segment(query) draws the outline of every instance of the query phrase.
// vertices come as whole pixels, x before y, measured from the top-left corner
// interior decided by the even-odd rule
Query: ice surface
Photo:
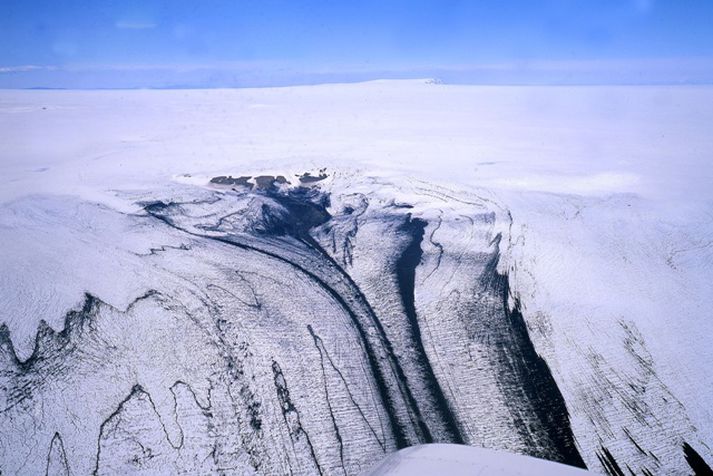
[[[534,458],[514,455],[492,450],[454,445],[440,444],[416,446],[401,450],[389,456],[368,474],[372,476],[422,475],[445,474],[453,476],[488,475],[517,476],[583,476],[591,473],[579,469]]]
[[[399,446],[429,442],[459,442],[573,463],[575,453],[591,470],[678,474],[690,470],[690,448],[710,465],[713,460],[713,382],[710,310],[713,275],[713,135],[713,87],[481,87],[432,84],[426,81],[383,81],[360,84],[268,89],[176,91],[0,91],[0,320],[5,326],[2,336],[0,469],[9,474],[70,469],[73,474],[116,472],[360,472]],[[211,177],[282,175],[292,182],[269,192],[210,184]],[[312,195],[292,195],[300,175],[327,167],[328,178],[309,185]]]

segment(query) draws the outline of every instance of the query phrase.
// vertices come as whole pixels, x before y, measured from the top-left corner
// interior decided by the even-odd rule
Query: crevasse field
[[[466,454],[454,446],[429,447],[418,466],[531,474],[524,463],[507,468],[505,451],[611,474],[707,474],[713,462],[713,321],[709,305],[713,296],[713,86],[507,87],[443,85],[428,79],[282,88],[218,90],[0,91],[0,474],[361,474],[400,448],[428,443],[459,443],[500,452]],[[375,474],[414,474],[408,454],[401,452]],[[541,474],[579,474],[576,469],[554,464]]]

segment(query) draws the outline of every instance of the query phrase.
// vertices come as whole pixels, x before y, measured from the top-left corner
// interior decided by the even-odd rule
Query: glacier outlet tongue
[[[27,234],[51,218],[56,242],[46,246],[51,260],[37,260],[28,274],[38,279],[52,266],[56,275],[78,280],[86,293],[60,323],[40,312],[67,302],[66,288],[23,290],[25,315],[8,315],[0,336],[0,457],[3,473],[100,474],[254,473],[267,474],[355,474],[369,469],[385,454],[420,443],[460,443],[515,452],[605,472],[675,472],[704,465],[710,454],[680,407],[665,407],[665,416],[678,424],[672,429],[645,414],[657,410],[643,396],[622,399],[638,411],[610,416],[620,400],[592,399],[583,414],[601,416],[577,434],[570,423],[567,385],[578,377],[551,371],[530,337],[529,323],[512,292],[501,254],[509,239],[510,215],[493,198],[419,182],[393,181],[339,173],[326,182],[300,186],[195,188],[182,186],[141,196],[142,213],[126,214],[67,198],[25,198],[1,213],[13,216],[9,236]],[[618,393],[623,385],[647,385],[665,399],[670,393],[656,378],[636,329],[630,325],[621,332],[647,382],[605,378],[601,358],[592,357],[582,372],[598,374],[602,392]],[[40,325],[32,351],[16,349],[17,337]],[[538,341],[547,340],[547,330],[538,327]],[[630,433],[625,441],[615,435],[622,428]],[[647,428],[658,433],[637,440]]]

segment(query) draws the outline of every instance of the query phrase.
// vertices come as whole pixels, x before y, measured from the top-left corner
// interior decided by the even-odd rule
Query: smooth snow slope
[[[154,406],[168,439],[154,442],[171,455],[181,427],[165,423],[172,407],[200,436],[213,420],[194,417],[209,405],[206,377],[227,354],[238,355],[255,380],[239,390],[228,385],[216,401],[227,404],[230,391],[240,392],[245,413],[259,400],[267,437],[228,419],[225,407],[218,426],[242,435],[242,453],[222,456],[237,468],[255,468],[253,463],[296,435],[297,446],[273,467],[306,469],[316,460],[333,469],[362,470],[375,453],[396,449],[399,431],[375,425],[425,409],[425,425],[441,441],[462,440],[470,444],[563,459],[562,445],[540,425],[518,434],[516,413],[540,423],[536,395],[523,390],[519,369],[510,380],[501,374],[512,354],[501,351],[490,324],[471,316],[494,316],[494,326],[525,356],[529,345],[544,359],[564,403],[577,451],[590,469],[678,474],[689,470],[690,448],[711,465],[713,438],[712,322],[708,305],[713,295],[713,135],[713,87],[487,87],[439,85],[421,81],[383,81],[360,84],[268,89],[181,91],[0,91],[0,316],[12,342],[3,379],[4,401],[36,401],[29,418],[16,416],[3,440],[2,461],[17,453],[13,440],[33,430],[43,451],[22,456],[27,465],[69,460],[72,467],[92,469],[98,443],[120,448],[123,441],[106,439],[99,427],[125,397],[129,421]],[[205,218],[258,209],[206,184],[215,175],[295,174],[323,167],[331,177],[317,187],[331,196],[330,221],[308,232],[329,254],[319,259],[298,248],[272,243],[285,259],[321,268],[319,276],[340,296],[359,295],[368,302],[393,346],[393,356],[370,357],[380,371],[364,369],[368,344],[350,328],[349,319],[306,278],[293,292],[321,296],[294,316],[277,318],[296,305],[283,297],[271,314],[287,337],[298,332],[302,343],[274,342],[266,323],[243,330],[220,328],[255,286],[227,279],[231,268],[279,280],[290,274],[255,258],[221,258],[228,250],[212,238],[265,219],[258,213],[215,223]],[[336,440],[313,438],[311,456],[300,428],[319,427],[333,409],[319,404],[281,434],[279,405],[309,405],[309,383],[297,382],[305,370],[291,360],[302,352],[309,345],[314,359],[336,351],[341,363],[329,370],[315,360],[304,365],[320,373],[347,366],[345,379],[363,391],[408,381],[415,402],[345,404],[350,397],[335,375],[324,373],[340,408],[356,441],[335,455]],[[41,320],[59,332],[65,324],[65,314],[83,304],[87,315],[98,315],[99,335],[118,345],[114,358],[131,370],[106,369],[93,380],[59,378],[35,393],[15,384],[15,367],[38,351],[55,364],[35,376],[64,375],[65,369],[93,369],[94,363],[34,342]],[[519,337],[490,310],[498,300],[472,300],[489,286],[475,281],[493,255],[499,272],[508,276],[508,305],[521,313],[528,333]],[[158,352],[137,351],[143,342],[121,334],[157,314],[166,326],[176,314],[177,301],[196,322],[176,321],[168,338],[152,327],[144,329]],[[420,261],[414,263],[412,304],[403,304],[403,279],[391,269],[402,265],[416,230],[407,216],[423,221]],[[81,425],[59,408],[66,388],[92,397]],[[207,454],[220,434],[194,440],[189,455]],[[160,356],[173,337],[187,336],[170,364]],[[315,326],[315,315],[341,316],[337,325],[320,330]],[[319,339],[323,333],[344,337],[344,344],[328,351]],[[156,222],[168,213],[200,236]],[[304,389],[274,401],[274,386]],[[154,202],[196,204],[190,208],[150,208]],[[196,361],[180,360],[207,345],[212,350]],[[345,270],[351,285],[330,270],[329,259]],[[406,440],[423,442],[418,425]],[[375,418],[357,416],[368,404]],[[188,468],[185,454],[171,464]],[[56,437],[73,420],[74,431]],[[344,348],[358,349],[352,362]],[[201,283],[223,283],[224,291]],[[262,350],[249,354],[255,342]]]
[[[496,451],[455,445],[439,444],[416,446],[401,450],[389,456],[368,474],[371,476],[401,476],[447,474],[451,476],[482,476],[491,475],[514,476],[585,476],[590,473],[576,468],[533,458],[507,454]]]

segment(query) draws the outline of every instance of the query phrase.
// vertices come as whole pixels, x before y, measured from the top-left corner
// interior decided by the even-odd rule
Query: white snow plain
[[[100,228],[82,219],[87,202],[107,211],[140,212],[139,202],[189,187],[203,188],[213,175],[283,174],[287,176],[319,168],[402,183],[418,189],[418,183],[441,184],[449,190],[479,191],[513,220],[503,232],[499,270],[509,274],[513,303],[518,300],[535,348],[549,366],[566,403],[578,449],[590,469],[604,470],[598,451],[603,446],[630,456],[625,462],[637,466],[635,440],[678,468],[682,461],[681,442],[689,441],[710,464],[713,444],[713,323],[708,305],[713,295],[713,86],[536,87],[455,86],[417,80],[282,88],[227,90],[39,91],[0,91],[0,323],[5,323],[20,361],[31,356],[40,319],[60,331],[66,315],[88,292],[123,310],[156,279],[136,258],[154,247],[183,245],[181,236],[108,218]]]

